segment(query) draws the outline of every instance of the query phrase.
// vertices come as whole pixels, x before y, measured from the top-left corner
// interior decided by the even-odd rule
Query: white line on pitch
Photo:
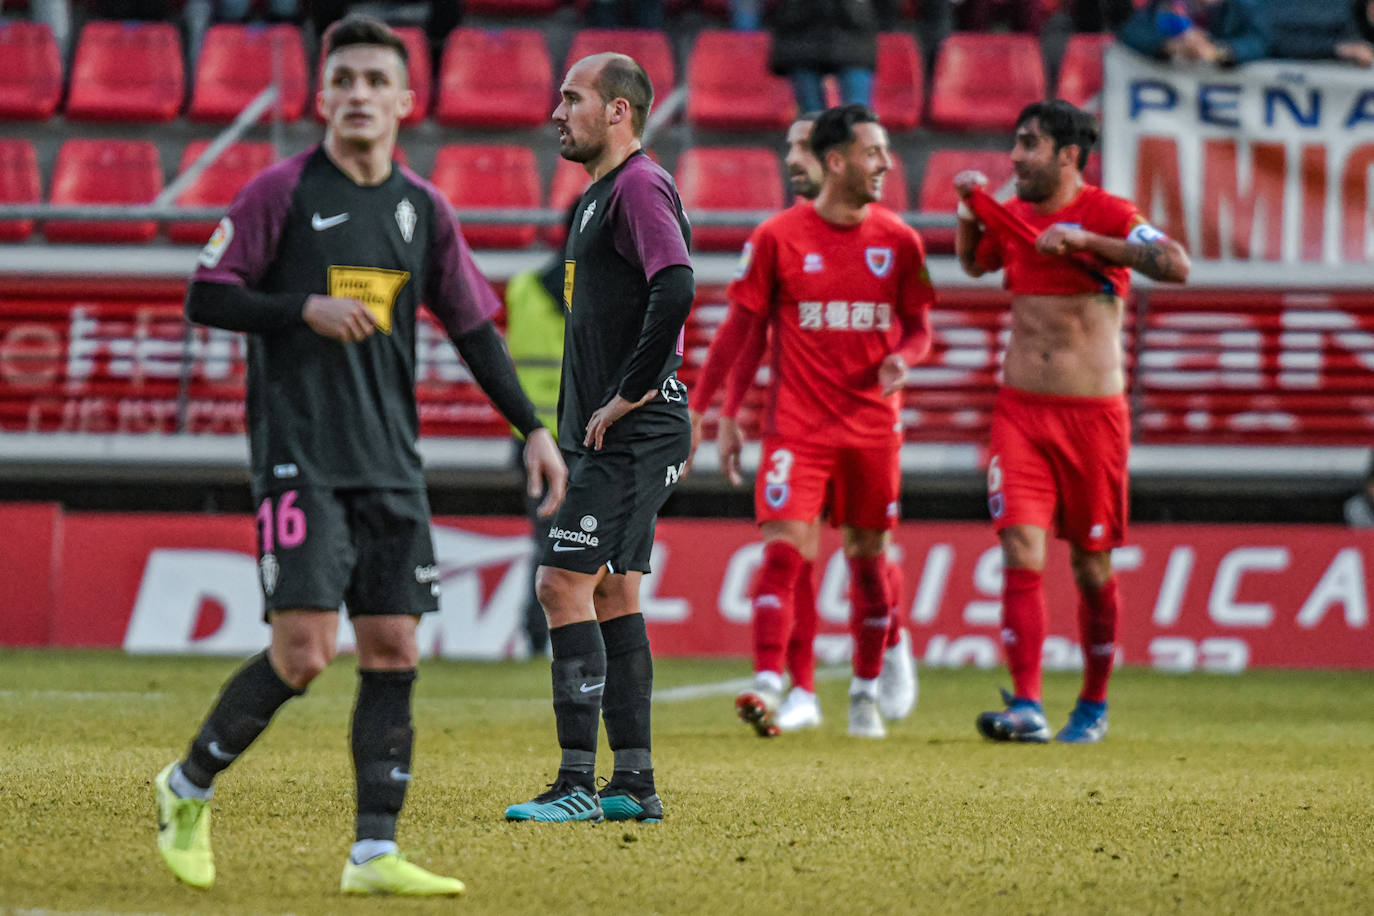
[[[672,688],[656,689],[652,697],[655,702],[670,703],[688,701],[710,697],[735,694],[749,687],[753,682],[752,676],[711,683],[686,685]],[[817,669],[815,676],[817,680],[836,680],[847,676],[850,672],[848,666],[832,666]]]

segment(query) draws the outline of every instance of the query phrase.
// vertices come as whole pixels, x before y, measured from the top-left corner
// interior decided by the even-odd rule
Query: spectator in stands
[[[968,31],[992,31],[1000,24],[1013,31],[1038,34],[1045,20],[1058,7],[1058,0],[954,0],[954,21],[956,29]]]
[[[1364,483],[1361,489],[1346,500],[1343,507],[1343,513],[1346,524],[1356,528],[1374,528],[1374,453],[1371,453],[1371,459]]]
[[[769,63],[772,71],[791,79],[799,108],[804,111],[822,110],[827,107],[822,89],[822,79],[827,73],[837,76],[842,104],[870,105],[877,52],[877,35],[881,25],[890,22],[895,11],[888,0],[780,0],[771,18],[772,43]]]
[[[591,0],[587,13],[587,25],[599,28],[630,27],[645,29],[661,29],[664,24],[664,0],[603,0]]]
[[[1374,0],[1352,0],[1352,14],[1360,34],[1366,41],[1374,43]]]
[[[1178,63],[1202,62],[1223,66],[1237,65],[1267,56],[1269,44],[1263,13],[1256,0],[1150,0],[1135,12],[1118,33],[1121,42],[1141,53]],[[1294,4],[1305,10],[1305,4]]]
[[[1266,0],[1267,25],[1271,40],[1269,55],[1276,58],[1316,60],[1344,60],[1366,68],[1374,64],[1374,46],[1362,36],[1353,10],[1347,0],[1303,0],[1302,4],[1288,0]]]

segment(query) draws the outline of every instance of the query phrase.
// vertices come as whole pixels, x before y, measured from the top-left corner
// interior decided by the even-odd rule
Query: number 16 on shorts
[[[298,490],[290,490],[276,496],[269,495],[261,501],[256,515],[260,547],[259,571],[263,590],[269,597],[274,593],[280,572],[280,567],[275,555],[276,548],[291,549],[304,542],[307,532],[306,514],[296,504]]]

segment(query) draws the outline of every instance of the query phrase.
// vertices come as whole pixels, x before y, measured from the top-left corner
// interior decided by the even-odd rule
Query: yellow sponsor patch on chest
[[[410,277],[409,272],[379,268],[332,265],[328,268],[328,292],[330,296],[355,298],[363,302],[376,321],[378,329],[387,334],[391,333],[393,311],[398,294]]]

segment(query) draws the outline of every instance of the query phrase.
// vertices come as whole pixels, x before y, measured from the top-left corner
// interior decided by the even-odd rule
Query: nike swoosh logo
[[[395,781],[409,781],[411,778],[411,774],[404,772],[398,767],[393,767],[389,774],[390,778]]]
[[[312,228],[317,231],[323,231],[341,224],[349,220],[350,214],[346,212],[323,219],[317,211],[312,215],[311,224]]]
[[[582,550],[586,548],[581,545],[566,545],[557,541],[553,547],[554,552],[564,552]]]
[[[236,759],[237,755],[226,752],[222,749],[217,741],[211,741],[207,747],[208,753],[221,762],[230,762]]]
[[[604,681],[591,685],[584,683],[580,685],[580,692],[585,693],[593,692],[604,688],[605,683]]]

